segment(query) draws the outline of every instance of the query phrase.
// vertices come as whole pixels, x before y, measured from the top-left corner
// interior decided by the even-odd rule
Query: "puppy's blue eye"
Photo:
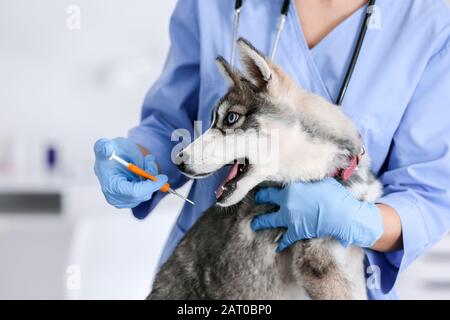
[[[239,114],[238,114],[234,112],[229,112],[227,115],[227,124],[230,125],[234,124],[239,118]]]

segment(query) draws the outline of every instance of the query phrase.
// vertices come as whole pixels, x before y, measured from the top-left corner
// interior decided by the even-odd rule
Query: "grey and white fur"
[[[208,209],[182,239],[171,256],[162,266],[156,276],[148,299],[366,299],[362,248],[353,247],[345,248],[334,239],[315,239],[299,241],[281,253],[276,253],[277,241],[286,230],[281,228],[254,232],[250,227],[252,217],[277,210],[277,206],[254,203],[254,191],[263,186],[282,186],[289,183],[319,181],[348,166],[352,156],[362,154],[358,167],[348,181],[337,178],[357,199],[373,202],[381,195],[381,186],[371,172],[369,156],[364,153],[361,139],[356,127],[341,109],[319,96],[304,91],[277,66],[266,58],[244,39],[239,39],[238,44],[243,72],[236,70],[220,57],[216,60],[229,85],[229,90],[216,106],[212,127],[179,154],[179,169],[191,178],[203,178],[235,160],[246,159],[239,166],[239,174],[225,185],[223,192],[215,205]],[[253,156],[252,150],[267,142],[275,132],[278,136],[279,146],[276,155],[269,157],[269,165],[259,163]],[[228,121],[230,112],[238,114],[238,120],[232,123]],[[253,138],[251,146],[245,142]]]

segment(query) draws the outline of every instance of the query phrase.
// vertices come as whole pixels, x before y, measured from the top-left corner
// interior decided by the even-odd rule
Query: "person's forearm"
[[[378,239],[372,247],[373,250],[382,252],[386,252],[395,251],[401,249],[403,245],[402,240],[402,230],[401,221],[399,216],[395,209],[387,205],[383,204],[377,204],[377,206],[380,210],[383,222],[384,228],[384,232],[382,236]]]

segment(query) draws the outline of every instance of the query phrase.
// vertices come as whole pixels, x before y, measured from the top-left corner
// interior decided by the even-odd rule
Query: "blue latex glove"
[[[104,195],[108,203],[118,208],[133,208],[146,201],[150,200],[154,192],[157,192],[167,181],[167,176],[158,174],[157,164],[153,155],[144,156],[139,148],[137,144],[126,138],[117,138],[112,140],[106,139],[101,139],[96,142],[94,146],[94,150],[96,158],[94,169],[95,173],[99,180]],[[125,160],[138,166],[153,175],[157,177],[157,181],[144,180],[126,169],[126,168],[115,161],[108,160],[113,151]]]
[[[260,190],[255,197],[257,202],[268,202],[280,206],[279,211],[255,217],[250,225],[256,230],[281,227],[288,228],[279,242],[277,251],[280,252],[298,240],[316,238],[330,237],[340,241],[344,246],[353,245],[361,247],[371,247],[383,234],[384,228],[380,211],[375,204],[357,200],[351,195],[349,191],[332,177],[316,183],[295,183],[283,189],[268,188]]]

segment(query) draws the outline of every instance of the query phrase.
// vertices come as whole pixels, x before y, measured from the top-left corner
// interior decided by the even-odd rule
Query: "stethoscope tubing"
[[[348,68],[342,85],[337,98],[335,102],[336,105],[341,106],[353,75],[361,50],[368,28],[369,23],[373,13],[373,7],[376,3],[376,0],[370,0],[368,5],[368,9],[366,12],[365,18],[359,34],[358,40],[354,50],[350,64]]]
[[[234,66],[235,52],[236,50],[237,38],[239,23],[240,15],[242,4],[242,0],[236,0],[235,4],[235,8],[233,22],[233,26],[232,43],[230,56],[230,63],[233,67]]]

